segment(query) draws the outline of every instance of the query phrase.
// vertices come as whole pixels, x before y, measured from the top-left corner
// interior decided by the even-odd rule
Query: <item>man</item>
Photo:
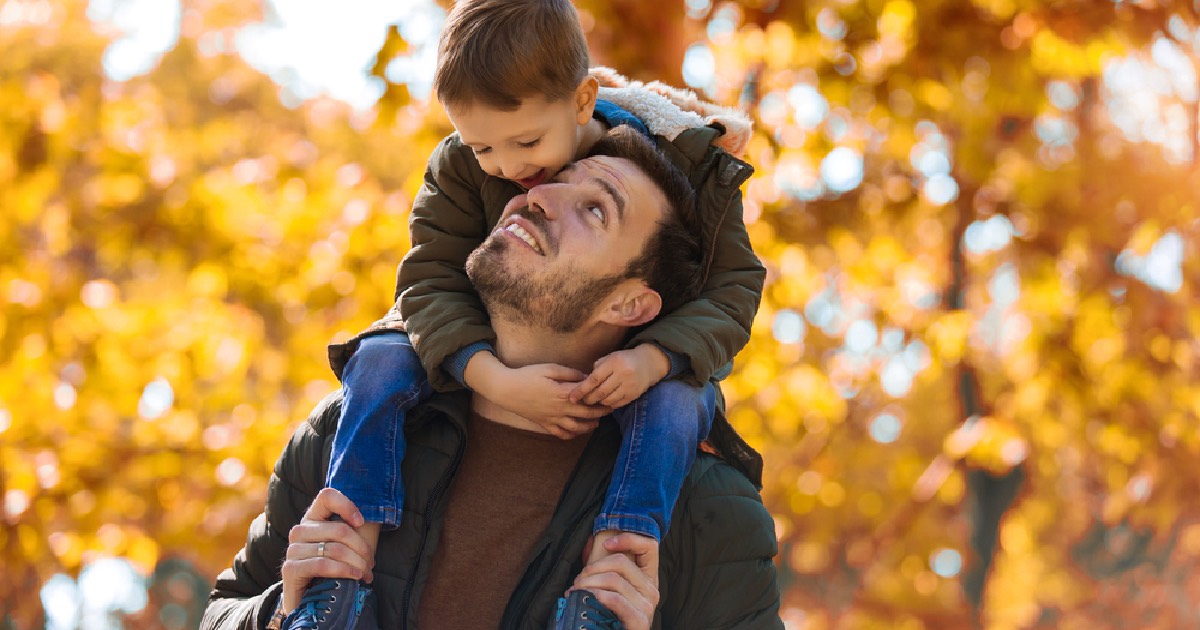
[[[604,498],[620,438],[611,422],[580,421],[578,430],[591,435],[567,441],[546,435],[541,426],[469,393],[441,395],[415,410],[405,426],[409,446],[402,465],[408,491],[401,526],[382,535],[374,558],[353,528],[363,522],[353,505],[335,490],[321,490],[340,403],[337,393],[327,398],[297,432],[277,464],[264,514],[253,522],[247,545],[217,581],[204,621],[204,628],[265,628],[276,610],[291,608],[314,577],[371,580],[380,628],[546,628],[555,613],[555,602],[582,568],[592,522]],[[496,231],[470,257],[466,268],[493,321],[498,359],[511,366],[555,363],[586,372],[596,359],[620,347],[630,332],[657,317],[666,292],[696,292],[703,268],[695,233],[694,200],[686,179],[639,133],[615,130],[595,146],[592,156],[565,170],[553,184],[537,187],[510,202]],[[661,543],[628,533],[604,543],[615,554],[585,569],[573,586],[590,591],[629,628],[780,628],[779,596],[772,559],[776,552],[773,522],[747,477],[706,453],[697,458],[681,492],[669,532]]]

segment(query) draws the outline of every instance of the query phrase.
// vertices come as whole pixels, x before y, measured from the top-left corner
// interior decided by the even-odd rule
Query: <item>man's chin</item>
[[[488,280],[495,276],[499,270],[504,268],[510,248],[510,244],[498,234],[492,234],[468,256],[465,265],[465,270],[469,279],[477,285],[481,283],[488,284]]]

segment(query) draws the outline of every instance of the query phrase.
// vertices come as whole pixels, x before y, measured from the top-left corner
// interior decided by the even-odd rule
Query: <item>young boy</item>
[[[410,219],[413,246],[398,271],[397,304],[386,318],[346,345],[331,348],[331,359],[343,382],[343,406],[326,483],[352,499],[368,522],[359,530],[374,548],[381,529],[399,526],[404,492],[398,469],[405,450],[402,427],[406,412],[434,391],[464,386],[510,411],[540,423],[550,433],[565,439],[588,432],[591,420],[612,413],[625,435],[607,498],[595,523],[590,563],[608,554],[603,541],[624,530],[663,540],[683,479],[713,422],[719,395],[712,382],[746,343],[761,294],[764,274],[742,223],[739,187],[750,170],[716,172],[713,144],[740,151],[750,130],[743,115],[695,100],[695,96],[656,84],[630,83],[603,68],[589,75],[586,42],[570,0],[460,0],[450,13],[440,39],[434,89],[458,132],[446,138],[433,153]],[[467,255],[487,237],[509,199],[554,177],[565,166],[585,153],[607,128],[627,123],[654,139],[689,177],[696,189],[709,269],[700,298],[664,315],[633,337],[626,348],[598,360],[589,376],[556,364],[508,369],[490,350],[495,335],[463,269]],[[319,627],[298,622],[309,611],[330,609],[329,601],[316,605],[330,580],[315,580],[288,623],[292,627]],[[347,595],[367,587],[348,582]]]

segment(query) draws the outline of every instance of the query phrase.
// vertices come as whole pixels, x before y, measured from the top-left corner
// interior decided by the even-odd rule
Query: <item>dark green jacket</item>
[[[701,453],[685,482],[660,554],[660,603],[653,627],[692,630],[711,628],[782,629],[779,613],[779,593],[772,559],[777,552],[773,521],[748,479],[713,456]],[[382,533],[376,558],[375,583],[381,629],[415,628],[416,611],[440,537],[448,488],[463,454],[469,393],[442,394],[414,410],[405,430],[409,445],[401,470],[406,483],[405,516],[399,529]],[[276,464],[270,484],[265,512],[252,522],[245,547],[235,557],[232,566],[219,575],[201,626],[205,629],[264,628],[275,606],[281,587],[280,568],[285,556],[288,535],[323,485],[341,402],[340,392],[327,396],[295,434]],[[582,568],[582,553],[605,494],[621,436],[613,423],[605,421],[591,437],[548,528],[532,554],[526,571],[509,602],[500,628],[546,630],[558,598]]]
[[[372,328],[407,328],[434,388],[444,392],[461,386],[444,368],[449,356],[476,342],[495,343],[488,316],[464,271],[466,257],[490,234],[508,201],[523,191],[513,182],[487,175],[456,133],[443,140],[431,155],[423,184],[415,200],[410,222],[412,246],[399,267],[396,290],[397,302],[391,313]],[[710,144],[722,132],[712,127],[698,127],[682,132],[672,141],[655,135],[658,146],[688,175],[697,195],[708,272],[699,298],[659,318],[629,341],[628,348],[651,341],[690,360],[689,371],[697,383],[708,381],[745,346],[760,299],[766,272],[751,247],[743,221],[740,187],[753,172],[753,167]],[[337,372],[357,346],[356,342],[331,349],[331,360]]]

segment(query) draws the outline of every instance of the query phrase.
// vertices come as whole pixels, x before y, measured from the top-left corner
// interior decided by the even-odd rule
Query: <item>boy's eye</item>
[[[518,145],[523,148],[532,148],[538,145],[541,141],[541,137],[528,142],[518,142]]]
[[[492,147],[485,147],[479,148],[475,147],[471,147],[471,149],[476,156],[485,154],[490,153]]]

